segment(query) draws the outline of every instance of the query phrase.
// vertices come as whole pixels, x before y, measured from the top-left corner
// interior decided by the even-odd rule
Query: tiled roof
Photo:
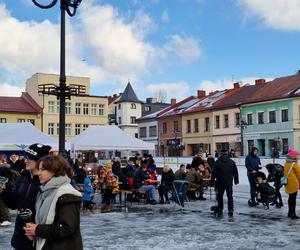
[[[211,108],[214,109],[222,109],[231,107],[238,106],[244,102],[247,102],[248,99],[251,98],[257,94],[266,84],[265,82],[264,84],[252,85],[247,85],[237,88],[228,90],[224,96],[224,97],[214,103]]]
[[[26,93],[22,93],[22,97],[10,97],[0,96],[0,112],[10,112],[29,113],[40,113],[43,109],[32,99],[30,95]]]
[[[121,96],[120,100],[117,102],[134,102],[141,103],[141,102],[137,97],[129,81],[124,91]]]
[[[300,90],[300,75],[298,72],[298,74],[290,76],[283,77],[277,78],[272,81],[267,82],[267,84],[266,84],[250,98],[249,98],[243,103],[248,103],[259,102],[277,99],[287,98],[296,96],[300,96],[300,92],[296,90]]]

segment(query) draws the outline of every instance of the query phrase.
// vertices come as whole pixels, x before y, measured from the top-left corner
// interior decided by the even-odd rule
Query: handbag
[[[281,186],[289,184],[288,183],[288,178],[290,174],[292,169],[293,169],[294,165],[294,162],[288,172],[288,175],[286,176],[281,177],[280,180],[280,184]]]

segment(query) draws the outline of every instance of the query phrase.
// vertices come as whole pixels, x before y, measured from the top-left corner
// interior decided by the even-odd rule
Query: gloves
[[[19,209],[17,213],[20,218],[24,220],[26,220],[30,219],[32,215],[32,211],[29,209]]]

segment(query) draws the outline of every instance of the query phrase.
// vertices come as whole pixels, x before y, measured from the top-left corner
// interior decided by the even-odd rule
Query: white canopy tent
[[[23,150],[32,144],[36,143],[40,143],[51,146],[53,151],[58,149],[58,141],[51,137],[43,133],[30,123],[0,123],[0,150]]]
[[[155,145],[151,143],[148,143],[136,138],[120,129],[120,128],[114,125],[108,125],[106,126],[92,126],[79,135],[69,140],[68,142],[72,149],[72,151],[79,150],[120,150],[118,151],[125,150],[155,150]]]

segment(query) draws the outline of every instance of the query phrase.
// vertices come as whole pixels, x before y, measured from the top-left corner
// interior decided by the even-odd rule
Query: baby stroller
[[[258,205],[256,204],[259,203],[261,203],[267,208],[265,209],[269,209],[269,207],[270,203],[274,201],[275,194],[275,190],[267,181],[266,175],[262,172],[258,171],[254,176],[256,184],[256,197],[257,203],[254,203],[253,203],[250,198],[248,201],[248,205],[251,207]]]
[[[173,188],[172,192],[171,197],[170,199],[174,201],[179,205],[182,207],[184,207],[184,202],[186,198],[187,200],[187,190],[188,182],[183,180],[174,180],[173,183]]]

